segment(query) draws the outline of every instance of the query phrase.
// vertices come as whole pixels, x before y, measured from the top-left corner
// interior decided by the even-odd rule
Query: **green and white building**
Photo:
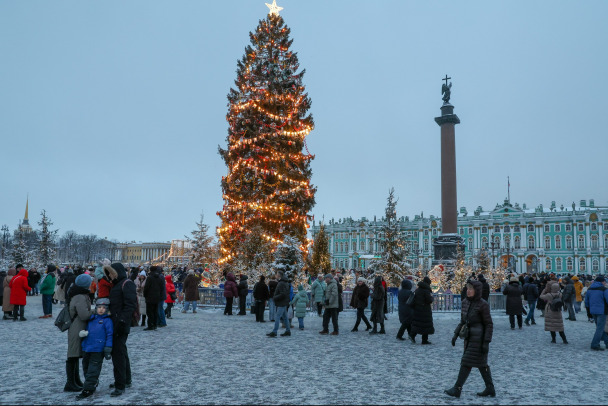
[[[516,273],[548,271],[559,273],[608,273],[606,254],[608,247],[608,206],[596,206],[593,199],[580,201],[578,205],[556,207],[555,201],[548,207],[539,206],[533,209],[515,204],[506,199],[502,204],[497,204],[493,210],[485,212],[480,205],[472,214],[461,206],[458,217],[458,232],[464,241],[466,260],[475,267],[479,250],[487,250],[493,265],[498,265],[500,261]],[[385,219],[370,220],[365,217],[356,220],[350,217],[337,220],[331,219],[325,228],[329,238],[332,266],[336,268],[353,269],[366,268],[372,259],[379,256],[379,234]],[[433,241],[441,231],[441,219],[433,216],[425,217],[421,214],[411,219],[407,216],[398,219],[400,228],[408,243],[410,262],[415,269],[420,265],[426,270],[430,269],[433,258]],[[311,230],[313,238],[319,230],[319,224],[314,221]]]

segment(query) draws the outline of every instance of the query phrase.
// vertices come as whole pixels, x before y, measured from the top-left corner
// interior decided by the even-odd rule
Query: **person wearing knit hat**
[[[92,279],[88,274],[84,273],[76,277],[75,284],[77,286],[89,289],[90,285],[91,285]]]

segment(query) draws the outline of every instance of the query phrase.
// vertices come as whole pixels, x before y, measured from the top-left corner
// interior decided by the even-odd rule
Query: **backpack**
[[[70,318],[69,311],[69,306],[67,305],[63,307],[63,308],[58,315],[54,323],[57,328],[62,332],[63,332],[67,331],[70,327],[76,316],[76,314],[74,317]]]
[[[559,297],[554,297],[550,303],[549,304],[550,309],[557,312],[562,310],[564,304],[561,298]]]

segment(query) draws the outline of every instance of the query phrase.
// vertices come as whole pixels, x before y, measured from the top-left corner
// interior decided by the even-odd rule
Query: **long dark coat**
[[[434,334],[434,329],[432,311],[431,305],[434,299],[432,295],[432,291],[430,285],[424,281],[418,282],[418,288],[414,293],[414,297],[412,307],[413,311],[412,320],[411,334],[427,334],[431,335]]]
[[[368,286],[364,282],[364,284],[360,286],[357,284],[354,289],[352,295],[350,305],[353,308],[363,308],[363,309],[367,308],[369,295],[370,295],[370,290]]]
[[[564,332],[564,325],[563,320],[562,311],[555,311],[551,310],[550,305],[553,299],[562,297],[558,282],[553,283],[549,283],[545,289],[542,293],[540,297],[546,304],[545,307],[545,315],[544,319],[545,323],[545,331],[556,332]]]
[[[78,334],[82,330],[86,330],[88,321],[92,313],[91,306],[91,302],[88,289],[74,285],[71,290],[71,296],[68,307],[69,315],[73,320],[68,330],[67,338],[68,337],[67,357],[82,357],[81,339]]]
[[[377,276],[374,281],[373,291],[371,295],[371,314],[370,321],[377,323],[384,324],[384,316],[385,290],[382,285],[381,281],[381,277]]]
[[[471,299],[467,297],[462,303],[461,316],[461,320],[453,334],[457,335],[463,326],[468,325],[469,333],[464,342],[464,352],[461,361],[461,366],[481,368],[487,367],[487,362],[488,354],[482,353],[482,346],[483,342],[491,342],[493,331],[493,322],[491,316],[489,304],[482,298],[482,284],[478,281],[471,282],[475,289],[475,296]]]
[[[519,283],[520,282],[510,282],[503,291],[503,294],[507,296],[506,301],[506,311],[508,315],[522,315],[523,311],[522,298],[523,291]]]
[[[198,286],[200,282],[200,278],[199,278],[193,274],[189,274],[184,281],[183,285],[183,289],[185,296],[184,300],[188,302],[197,301],[199,300]]]
[[[411,290],[412,288],[412,283],[410,280],[404,279],[401,284],[401,289],[398,294],[399,310],[399,321],[403,324],[410,325],[412,320],[413,312],[410,306],[405,303],[413,293]]]

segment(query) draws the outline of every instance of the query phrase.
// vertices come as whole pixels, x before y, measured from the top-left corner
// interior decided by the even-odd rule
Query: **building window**
[[[547,236],[544,238],[545,246],[545,250],[550,250],[551,248],[551,240],[549,236]]]
[[[432,235],[435,236],[437,235],[437,229],[433,229],[432,231]]]
[[[572,225],[569,223],[565,225],[565,231],[567,232],[571,232],[572,230]]]
[[[504,227],[504,231],[505,233],[509,233],[511,230],[510,231],[510,227],[509,225],[505,225]]]
[[[485,226],[484,225],[481,229],[482,234],[483,233],[487,233],[488,232],[488,228]]]
[[[603,229],[604,231],[608,231],[608,221],[607,221],[603,223]],[[607,263],[608,265],[608,260]]]
[[[419,236],[419,235],[418,231],[415,231],[414,234],[414,238],[418,238]]]
[[[464,228],[462,227],[460,227],[460,234],[463,235],[464,235]]]
[[[468,247],[469,251],[472,251],[473,249],[473,240],[474,239],[470,238],[468,240]]]
[[[597,223],[591,223],[591,231],[597,231]]]
[[[471,227],[468,228],[468,233],[471,234],[473,234],[473,228]]]
[[[585,258],[580,258],[579,261],[579,271],[581,272],[585,272],[586,268],[586,262]]]
[[[515,225],[514,228],[514,232],[518,233],[519,231],[520,233],[520,227],[519,225]]]
[[[487,237],[483,237],[482,240],[482,248],[488,248],[488,241]]]
[[[428,236],[428,229],[425,229],[424,232],[424,236]]]
[[[534,225],[531,224],[527,226],[527,231],[530,232],[534,232]]]
[[[599,242],[598,237],[597,235],[593,235],[592,237],[591,235],[591,248],[595,250],[599,249]]]
[[[572,258],[568,258],[566,262],[566,267],[568,272],[571,272],[573,269],[573,262]]]
[[[500,228],[497,224],[494,228],[494,232],[498,233],[500,232]]]
[[[568,235],[566,238],[566,249],[568,250],[572,250],[573,246],[572,239],[572,237]]]
[[[339,246],[337,242],[335,244],[335,252],[338,252],[338,248]]]
[[[579,223],[578,226],[578,230],[579,232],[583,232],[584,230],[584,223]]]
[[[608,247],[608,235],[605,235],[604,238],[604,249],[607,249]],[[608,264],[608,261],[607,262]]]
[[[546,258],[545,263],[547,272],[548,271],[552,270],[551,269],[552,263],[551,265],[551,260],[550,258]]]
[[[340,243],[340,252],[344,252],[345,251],[344,244],[345,243]]]
[[[561,238],[560,236],[556,236],[555,239],[555,249],[557,250],[561,250]]]
[[[362,240],[360,242],[360,250],[363,251],[365,250],[365,242],[366,241]]]
[[[356,251],[356,243],[354,240],[352,243],[352,250],[355,251]]]
[[[561,225],[559,224],[555,224],[554,227],[555,232],[561,232]]]
[[[556,271],[561,272],[562,270],[562,260],[561,258],[557,258],[556,261]]]
[[[578,238],[578,249],[584,249],[585,247],[585,237],[583,235],[579,235]]]
[[[533,250],[535,247],[535,241],[533,236],[530,236],[528,239],[528,248],[529,250]]]
[[[592,271],[595,272],[599,272],[599,261],[597,259],[593,259],[592,264]]]
[[[544,232],[549,233],[550,231],[550,227],[549,225],[545,225],[544,228]]]
[[[514,240],[514,247],[515,249],[519,249],[521,248],[521,244],[520,237],[518,236],[516,236]]]
[[[428,239],[425,239],[424,242],[424,250],[427,251],[429,250],[429,243]]]

